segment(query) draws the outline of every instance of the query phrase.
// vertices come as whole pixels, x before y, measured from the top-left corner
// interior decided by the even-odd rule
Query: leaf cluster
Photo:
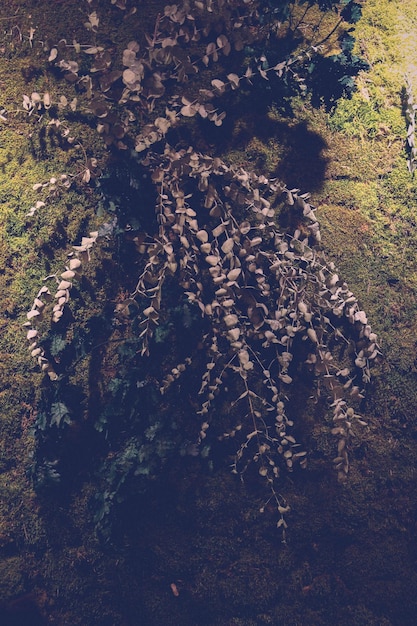
[[[253,466],[269,487],[279,515],[278,525],[285,528],[286,505],[277,488],[281,471],[307,466],[307,453],[303,445],[303,422],[297,424],[291,408],[292,389],[302,377],[310,381],[314,402],[326,404],[330,410],[329,429],[336,439],[335,469],[341,481],[348,474],[350,441],[357,427],[365,424],[355,411],[370,376],[370,366],[379,353],[376,336],[356,298],[320,249],[320,229],[308,194],[243,167],[233,168],[220,158],[194,148],[171,145],[169,130],[194,116],[221,126],[226,113],[217,107],[217,99],[257,80],[269,83],[270,77],[293,82],[307,90],[308,77],[320,97],[333,99],[353,86],[349,81],[365,64],[351,54],[352,38],[344,35],[341,54],[321,57],[321,46],[346,20],[357,21],[359,9],[357,3],[318,2],[321,11],[332,9],[332,28],[317,40],[307,33],[305,46],[294,46],[293,53],[271,64],[264,52],[244,62],[245,46],[270,51],[280,32],[316,32],[305,16],[314,3],[296,3],[297,11],[287,14],[284,28],[271,7],[271,20],[265,25],[262,3],[210,1],[166,6],[144,46],[132,39],[122,51],[120,66],[99,39],[100,17],[93,10],[85,27],[95,40],[85,44],[63,40],[49,50],[49,60],[77,90],[83,90],[88,109],[105,144],[124,155],[113,170],[99,181],[104,203],[117,220],[84,238],[72,249],[64,270],[53,275],[57,288],[41,287],[25,322],[31,352],[52,386],[41,429],[63,429],[71,424],[71,412],[59,394],[66,376],[57,365],[64,339],[65,317],[74,285],[79,284],[93,248],[103,239],[118,234],[127,281],[134,281],[114,304],[111,337],[121,343],[113,364],[117,373],[104,382],[95,425],[106,441],[104,472],[108,477],[96,521],[105,524],[113,503],[124,498],[129,486],[156,476],[172,453],[190,446],[191,454],[205,456],[210,449],[209,436],[236,441],[233,471],[241,474]],[[169,418],[170,398],[179,397],[184,403],[185,389],[192,391],[193,423]],[[194,328],[199,344],[179,341],[178,310],[185,328]],[[39,337],[47,319],[60,337],[47,346]],[[26,102],[29,112],[47,104],[32,95]],[[197,74],[210,80],[204,87],[190,85]],[[60,97],[58,103],[62,114],[73,101]],[[144,359],[159,366],[144,376]],[[221,417],[225,407],[230,416],[227,425]],[[320,88],[324,75],[330,86]],[[216,68],[222,77],[212,78]]]

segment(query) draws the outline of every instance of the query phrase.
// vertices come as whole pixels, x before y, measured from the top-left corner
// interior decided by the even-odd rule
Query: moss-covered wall
[[[417,184],[407,171],[402,93],[406,71],[417,94],[414,0],[366,0],[356,32],[356,47],[371,66],[358,80],[358,89],[351,99],[341,100],[333,111],[313,110],[305,100],[295,99],[291,116],[278,108],[248,110],[236,120],[233,116],[219,140],[224,158],[286,179],[289,184],[313,192],[322,228],[323,246],[362,303],[380,340],[383,357],[375,369],[362,410],[368,425],[353,443],[351,471],[347,483],[338,484],[331,467],[328,431],[310,417],[312,450],[309,469],[283,478],[282,491],[291,505],[286,545],[274,526],[272,509],[261,515],[258,509],[265,499],[257,484],[239,483],[224,464],[209,470],[205,462],[192,457],[176,462],[156,488],[121,510],[116,545],[102,547],[95,534],[92,508],[97,480],[82,476],[73,491],[49,498],[34,495],[28,475],[34,443],[31,431],[41,377],[27,351],[22,322],[44,277],[61,269],[71,245],[97,224],[97,198],[93,190],[64,192],[29,217],[27,213],[39,197],[32,185],[82,166],[82,156],[75,146],[58,150],[52,137],[39,138],[37,119],[27,120],[20,112],[22,96],[33,91],[59,93],[72,90],[47,69],[40,40],[77,37],[88,8],[76,0],[50,2],[3,0],[0,9],[0,66],[1,104],[8,112],[8,121],[0,123],[0,596],[5,623],[22,610],[12,602],[26,595],[28,605],[39,606],[47,621],[58,626],[235,626],[276,625],[414,626],[417,612],[415,563],[417,430],[415,417],[416,389],[417,262],[415,257]],[[77,315],[82,324],[103,306],[103,301],[112,291],[112,276],[100,272],[113,253],[105,248],[96,252],[87,275],[93,290],[85,293]],[[105,164],[106,153],[93,128],[75,117],[72,127],[79,140]],[[162,2],[139,3],[142,32],[151,32]],[[112,41],[124,38],[124,31],[109,20],[103,22]],[[76,456],[83,445],[75,433],[70,451]],[[27,35],[34,26],[36,45],[31,46]],[[81,383],[88,374],[88,368],[80,370]]]

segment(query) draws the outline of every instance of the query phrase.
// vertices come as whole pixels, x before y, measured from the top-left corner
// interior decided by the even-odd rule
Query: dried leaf
[[[241,270],[240,268],[236,268],[228,272],[227,276],[227,280],[232,282],[236,280],[239,276],[241,274]]]
[[[221,249],[225,255],[229,253],[233,250],[234,246],[234,242],[232,238],[229,238],[222,244]]]
[[[238,323],[238,319],[237,315],[233,314],[229,314],[224,317],[224,321],[227,327],[230,328],[231,328],[237,325]]]
[[[69,281],[73,279],[76,275],[74,271],[72,270],[66,270],[61,274],[61,278],[65,281]]]
[[[181,114],[186,117],[191,117],[195,116],[198,110],[194,105],[189,104],[182,107],[180,111]]]
[[[223,34],[218,37],[216,41],[218,48],[220,48],[225,56],[229,55],[231,51],[231,46],[229,41],[227,37]]]
[[[226,228],[226,224],[224,222],[213,229],[212,233],[213,237],[217,238],[224,232]]]
[[[215,255],[208,255],[205,260],[206,260],[207,263],[212,266],[216,266],[217,265],[219,261],[219,257]]]
[[[207,242],[209,237],[207,231],[203,230],[201,230],[196,233],[196,237],[203,243],[205,243]]]
[[[134,71],[129,68],[123,71],[123,73],[122,78],[123,76],[123,80],[126,84],[130,84],[134,83],[137,80],[137,76]]]
[[[96,54],[103,49],[95,46],[93,46],[85,49],[84,50],[85,53],[91,55]]]
[[[230,329],[227,334],[228,338],[233,341],[233,342],[238,340],[240,335],[240,329],[236,327],[237,328]]]
[[[213,79],[211,82],[212,85],[216,91],[217,92],[220,94],[224,93],[225,89],[225,83],[222,81],[218,79]]]
[[[358,321],[365,325],[367,324],[367,317],[365,311],[357,311],[354,316],[354,320],[357,321]]]
[[[316,332],[313,328],[308,328],[307,330],[307,334],[311,341],[314,343],[318,344],[318,340]]]
[[[248,351],[243,349],[244,350],[240,350],[238,354],[239,360],[241,364],[245,364],[249,362],[250,358]]]
[[[238,88],[240,80],[238,75],[233,73],[231,73],[227,75],[227,77],[231,86],[231,87],[233,90]]]
[[[154,124],[162,134],[166,134],[166,133],[169,129],[171,126],[171,121],[164,117],[157,117],[154,122]]]
[[[33,309],[32,310],[28,312],[26,316],[28,320],[30,320],[40,315],[40,314],[39,310]]]
[[[239,229],[242,234],[245,235],[251,230],[251,225],[248,221],[244,221],[239,225]]]

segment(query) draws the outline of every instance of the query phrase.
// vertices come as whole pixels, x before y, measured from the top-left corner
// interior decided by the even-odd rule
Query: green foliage
[[[65,348],[67,346],[67,342],[64,336],[59,334],[55,334],[51,336],[50,347],[50,351],[52,356],[55,357],[59,355]]]
[[[361,17],[362,13],[362,9],[361,5],[353,1],[349,1],[341,12],[341,17],[346,21],[353,24],[358,22]]]
[[[352,53],[354,38],[348,33],[343,35],[340,42],[341,50],[339,54],[333,55],[326,57],[319,57],[309,65],[309,75],[307,83],[312,92],[312,101],[314,105],[318,105],[322,102],[326,105],[327,109],[331,109],[342,96],[351,97],[356,88],[354,78],[362,71],[369,70],[369,64],[363,59]]]
[[[161,435],[161,423],[155,422],[145,432],[143,438],[134,437],[126,441],[103,465],[100,469],[100,473],[104,486],[102,490],[97,496],[97,509],[94,517],[100,537],[105,540],[110,540],[114,516],[117,515],[118,505],[133,497],[146,492],[149,488],[149,481],[154,480],[160,476],[163,467],[172,453],[174,445],[171,439],[164,439]]]
[[[324,1],[320,2],[299,2],[277,6],[270,4],[264,7],[261,22],[272,16],[288,22],[275,39],[274,28],[266,41],[256,41],[251,45],[250,52],[257,55],[262,61],[260,76],[265,79],[265,71],[269,72],[275,67],[281,67],[279,62],[284,56],[289,60],[288,69],[291,65],[291,81],[285,72],[284,81],[277,81],[271,72],[270,81],[268,85],[254,77],[257,87],[263,91],[267,98],[268,91],[272,92],[274,100],[281,106],[298,91],[305,95],[310,93],[313,106],[325,105],[330,110],[342,96],[350,97],[356,88],[354,79],[361,71],[369,69],[367,61],[353,53],[354,38],[351,28],[346,28],[346,24],[354,24],[360,19],[362,8],[357,2]],[[337,14],[338,19],[332,22],[325,19],[330,14]],[[329,54],[331,49],[338,49],[337,54]],[[325,13],[318,12],[318,8]]]
[[[64,403],[60,402],[54,402],[51,406],[51,412],[50,425],[60,427],[64,424],[68,424],[71,423],[71,420],[68,408]]]

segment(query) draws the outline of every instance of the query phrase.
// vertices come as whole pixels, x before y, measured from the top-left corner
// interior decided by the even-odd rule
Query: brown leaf
[[[238,278],[241,273],[241,269],[240,268],[236,268],[228,272],[227,276],[227,280],[233,282],[231,281],[235,281]]]
[[[219,259],[219,257],[215,255],[208,255],[205,260],[209,265],[214,266],[218,265]]]
[[[224,317],[224,321],[227,327],[230,328],[231,328],[237,325],[238,321],[238,319],[237,315],[233,314],[229,314]]]
[[[206,243],[208,240],[208,235],[207,231],[203,230],[201,230],[197,232],[196,236],[202,243]]]
[[[238,75],[233,73],[231,73],[227,75],[227,77],[231,86],[233,90],[238,88],[240,80]]]
[[[218,37],[216,41],[217,45],[222,51],[225,56],[229,55],[231,51],[231,46],[229,41],[227,37],[223,34]]]
[[[233,250],[234,244],[234,240],[231,238],[229,238],[222,244],[221,249],[225,255],[226,254],[227,254]]]
[[[212,233],[213,237],[217,238],[218,237],[224,232],[226,228],[226,224],[224,222],[213,229]]]
[[[197,114],[197,109],[192,105],[186,105],[182,107],[180,111],[183,116],[188,117],[192,117]]]
[[[222,81],[218,79],[213,79],[211,82],[211,83],[214,88],[219,94],[223,94],[225,90],[225,83]]]

